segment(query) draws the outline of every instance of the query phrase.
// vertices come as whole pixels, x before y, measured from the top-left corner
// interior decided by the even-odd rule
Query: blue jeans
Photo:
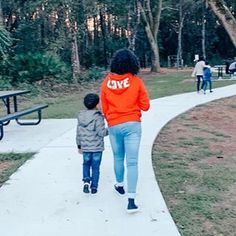
[[[124,160],[126,156],[127,177],[128,193],[128,197],[133,198],[135,197],[137,183],[138,175],[138,161],[139,149],[141,137],[141,122],[127,122],[122,124],[116,125],[109,128],[109,136],[112,148],[114,159],[114,170],[117,183],[121,183],[124,182],[124,170],[125,172]]]
[[[83,152],[83,179],[84,183],[90,183],[91,181],[91,188],[96,188],[97,190],[99,178],[100,172],[100,167],[102,156],[102,152]]]
[[[204,88],[203,88],[205,92],[208,86],[209,83],[209,90],[212,91],[212,81],[210,80],[205,80],[204,83]]]

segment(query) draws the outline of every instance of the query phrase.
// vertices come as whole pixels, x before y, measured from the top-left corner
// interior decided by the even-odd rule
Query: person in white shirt
[[[195,77],[196,75],[197,85],[197,92],[201,91],[200,90],[200,86],[202,90],[204,86],[203,75],[203,69],[205,66],[205,62],[203,58],[204,57],[199,57],[199,59],[195,66],[193,71],[192,73],[192,77]],[[201,83],[202,80],[202,85]]]

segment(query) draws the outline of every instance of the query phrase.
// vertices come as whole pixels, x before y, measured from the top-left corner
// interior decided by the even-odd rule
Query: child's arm
[[[96,127],[97,133],[100,137],[104,137],[108,135],[108,130],[109,129],[105,128],[105,124],[104,119],[102,115],[99,115],[98,119],[96,119]]]
[[[194,69],[191,75],[193,77],[195,77],[196,73],[196,64],[194,68]]]
[[[81,146],[80,133],[79,124],[77,124],[76,138],[76,142],[78,150],[80,154],[82,153]]]

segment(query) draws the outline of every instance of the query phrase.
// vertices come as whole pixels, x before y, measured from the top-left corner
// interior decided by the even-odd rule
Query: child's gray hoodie
[[[83,110],[79,113],[78,118],[76,140],[78,147],[84,152],[99,152],[104,150],[104,136],[108,135],[108,131],[105,127],[104,118],[101,112],[97,110]]]

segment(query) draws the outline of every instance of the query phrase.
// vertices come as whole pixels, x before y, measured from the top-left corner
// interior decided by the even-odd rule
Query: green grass
[[[209,149],[209,145],[226,142],[232,137],[216,130],[212,131],[207,129],[204,123],[200,123],[191,119],[192,115],[188,115],[189,111],[168,123],[161,131],[154,144],[152,156],[154,171],[162,193],[172,216],[182,236],[211,236],[220,235],[235,236],[236,228],[235,222],[236,218],[235,197],[236,161],[235,163],[235,157],[228,156],[220,150]],[[173,135],[177,127],[184,132]],[[199,126],[199,130],[194,131],[195,121]],[[203,113],[210,109],[205,107]],[[225,156],[218,160],[217,156]],[[187,127],[185,121],[189,122]]]
[[[60,92],[55,93],[53,97],[41,96],[36,97],[32,96],[30,98],[31,102],[27,104],[27,100],[25,100],[25,106],[29,106],[33,103],[45,103],[49,104],[49,107],[43,111],[43,118],[75,118],[77,115],[79,110],[83,109],[83,98],[86,93],[91,92],[99,92],[99,89],[101,81],[97,81],[96,83],[93,83],[85,88],[81,88],[76,91],[64,93],[62,87]],[[191,76],[191,72],[177,71],[175,73],[165,74],[140,74],[140,77],[142,77],[147,88],[151,99],[161,98],[160,97],[178,94],[187,92],[191,92],[196,91],[196,84]],[[236,81],[228,81],[221,80],[213,83],[214,88],[228,85],[236,83]]]
[[[36,153],[0,153],[0,164],[4,164],[8,166],[9,167],[2,171],[0,171],[0,186],[6,181],[7,181],[12,174],[12,173],[16,172],[17,169],[35,154]]]
[[[147,86],[150,96],[151,99],[159,98],[161,97],[190,92],[196,91],[196,84],[191,76],[191,72],[179,71],[175,73],[165,74],[161,74],[157,76],[150,80],[151,79],[144,79],[145,85]],[[213,88],[215,88],[224,86],[234,84],[236,83],[236,81],[225,80],[221,80],[217,81],[213,81]]]

